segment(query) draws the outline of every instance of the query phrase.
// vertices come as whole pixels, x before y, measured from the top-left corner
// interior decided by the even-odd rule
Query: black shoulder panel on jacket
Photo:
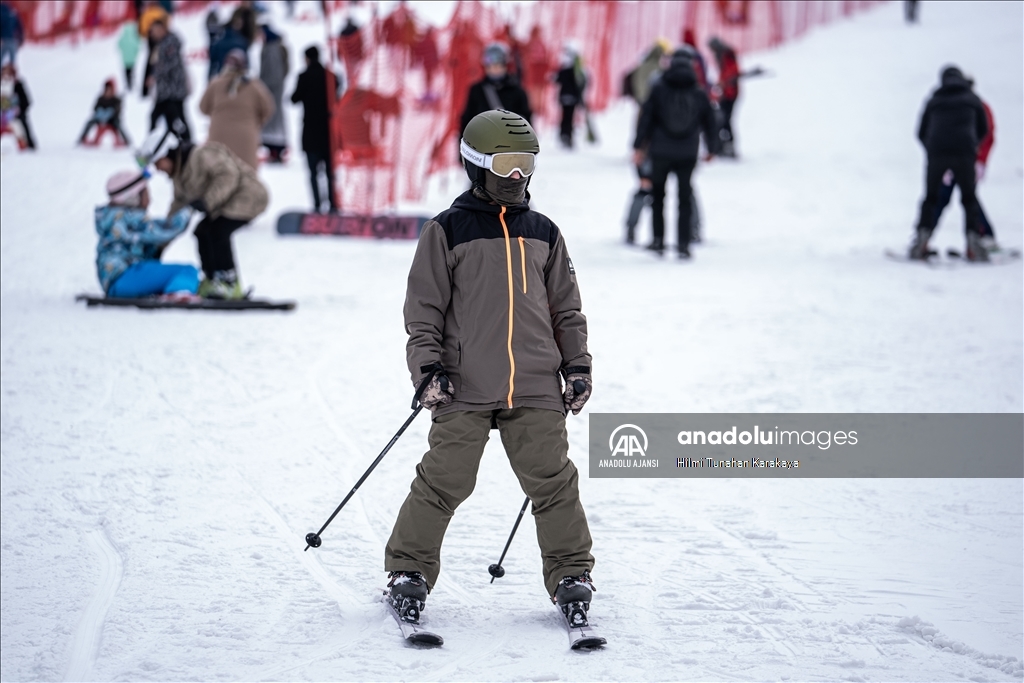
[[[453,207],[437,215],[434,219],[444,230],[448,249],[452,250],[458,245],[478,239],[504,239],[504,233],[498,215]],[[544,215],[533,211],[526,211],[507,215],[506,220],[511,238],[537,239],[548,243],[553,249],[560,233],[556,225]]]

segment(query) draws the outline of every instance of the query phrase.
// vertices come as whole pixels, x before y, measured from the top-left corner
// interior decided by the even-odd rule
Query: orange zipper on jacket
[[[521,235],[518,239],[520,248],[522,276],[523,284],[523,294],[527,293],[527,274],[526,269],[525,246],[525,240]]]
[[[507,347],[510,364],[509,390],[507,400],[509,410],[513,408],[512,399],[514,388],[515,362],[512,348],[514,299],[514,290],[513,271],[509,232],[504,218],[507,207],[501,206],[499,217],[503,230],[505,242],[508,280],[509,307],[508,318],[508,336]]]

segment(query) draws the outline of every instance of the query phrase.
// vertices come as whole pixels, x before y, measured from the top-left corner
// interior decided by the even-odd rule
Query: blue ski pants
[[[182,264],[166,264],[156,260],[147,260],[132,265],[112,283],[107,293],[109,297],[134,298],[176,292],[187,292],[195,294],[198,288],[198,271],[194,266]]]

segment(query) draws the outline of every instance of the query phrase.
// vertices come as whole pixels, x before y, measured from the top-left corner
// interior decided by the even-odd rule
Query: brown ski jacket
[[[435,409],[434,416],[455,411],[477,411],[526,407],[564,411],[559,373],[561,369],[585,367],[589,374],[592,359],[587,350],[587,323],[584,317],[574,269],[558,226],[545,216],[530,209],[528,203],[507,207],[490,204],[467,192],[456,199],[451,208],[424,224],[410,271],[404,313],[408,341],[407,360],[414,384],[419,382],[433,362],[441,362],[455,390],[453,403]]]

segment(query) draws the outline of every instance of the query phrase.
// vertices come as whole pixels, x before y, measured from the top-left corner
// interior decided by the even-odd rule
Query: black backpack
[[[658,111],[658,117],[661,125],[671,138],[686,138],[693,134],[699,124],[699,102],[688,91],[665,87],[662,91]]]

